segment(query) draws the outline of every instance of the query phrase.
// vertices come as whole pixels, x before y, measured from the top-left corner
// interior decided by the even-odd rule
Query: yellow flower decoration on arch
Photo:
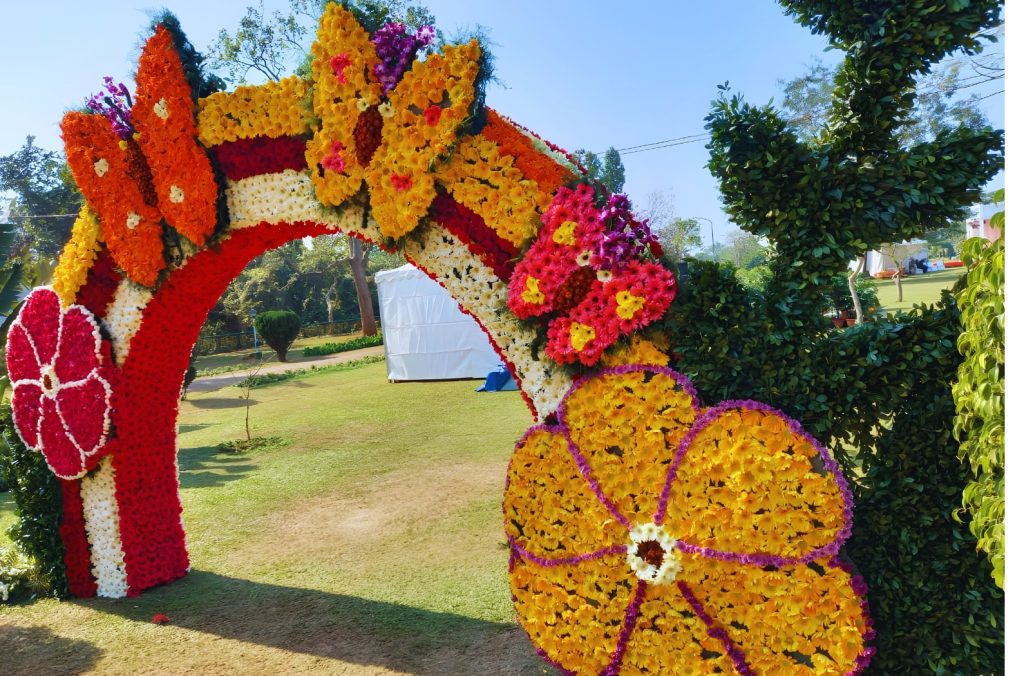
[[[544,658],[565,671],[590,674],[647,673],[841,674],[861,672],[874,650],[865,646],[872,634],[862,582],[839,557],[840,546],[849,537],[852,504],[848,488],[833,458],[794,421],[758,402],[727,402],[702,411],[688,379],[661,366],[616,366],[577,383],[563,399],[556,425],[539,425],[526,432],[510,462],[504,510],[511,551],[510,576],[518,619]]]
[[[355,195],[366,181],[374,216],[384,235],[395,239],[413,230],[425,215],[436,195],[433,165],[456,143],[458,131],[467,118],[476,93],[474,87],[481,50],[476,40],[464,45],[445,46],[442,54],[432,54],[424,61],[416,61],[387,98],[372,73],[379,60],[369,35],[354,17],[338,3],[326,8],[312,49],[314,86],[313,108],[321,123],[307,147],[306,160],[312,171],[317,197],[322,203],[336,207]]]

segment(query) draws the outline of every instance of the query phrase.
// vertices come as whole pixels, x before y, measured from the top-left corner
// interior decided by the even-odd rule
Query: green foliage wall
[[[9,535],[17,547],[31,558],[36,566],[37,575],[43,578],[53,596],[66,597],[68,592],[64,563],[64,546],[59,534],[63,506],[60,487],[58,481],[46,464],[41,453],[25,448],[14,429],[10,406],[5,403],[0,409],[0,474],[5,477],[14,498],[19,519],[10,528]]]
[[[963,331],[958,340],[958,348],[965,358],[958,370],[953,392],[956,403],[955,432],[961,440],[960,458],[968,461],[972,471],[971,479],[964,490],[963,505],[971,514],[971,532],[978,538],[978,547],[987,553],[993,564],[993,575],[998,585],[1002,588],[1004,571],[1005,461],[1004,410],[1005,406],[1005,326],[1004,322],[1005,240],[1002,236],[992,244],[981,238],[966,240],[964,247],[964,260],[969,269],[964,287],[956,296],[963,318]],[[1004,211],[992,217],[993,224],[1004,230]]]
[[[287,350],[297,337],[301,329],[301,321],[298,315],[290,311],[267,311],[255,316],[254,325],[261,338],[275,351],[280,361],[286,361]]]

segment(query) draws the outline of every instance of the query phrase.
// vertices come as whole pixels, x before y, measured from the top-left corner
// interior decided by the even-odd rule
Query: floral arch
[[[539,424],[527,431],[511,457],[504,506],[512,591],[520,622],[544,657],[565,670],[584,673],[652,672],[684,664],[686,672],[843,673],[861,671],[870,658],[871,627],[861,580],[839,553],[852,525],[852,500],[844,477],[827,451],[785,415],[753,401],[727,402],[705,409],[687,378],[668,369],[665,353],[634,334],[666,313],[676,285],[646,224],[631,215],[627,198],[594,190],[565,152],[482,105],[479,44],[448,45],[419,61],[414,55],[431,37],[391,23],[372,36],[342,5],[327,6],[313,48],[312,76],[201,96],[186,40],[172,28],[159,24],[141,53],[134,104],[66,114],[62,126],[69,165],[87,202],[58,264],[53,286],[34,290],[9,333],[8,359],[16,427],[27,446],[40,450],[61,482],[64,510],[61,530],[70,589],[77,596],[128,597],[187,574],[189,563],[178,495],[176,429],[178,398],[190,351],[208,311],[250,259],[297,237],[346,232],[403,255],[442,284],[482,326],[512,371]]]

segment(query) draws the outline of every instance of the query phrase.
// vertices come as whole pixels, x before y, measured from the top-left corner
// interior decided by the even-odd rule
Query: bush
[[[373,336],[362,336],[342,342],[333,342],[320,345],[307,347],[303,348],[303,356],[320,356],[332,354],[375,346],[383,344],[383,335],[379,333]]]
[[[268,311],[256,315],[254,322],[255,327],[260,336],[276,353],[279,361],[287,362],[287,350],[298,336],[301,329],[301,321],[298,315],[290,311]]]
[[[831,311],[838,316],[844,312],[851,318],[855,316],[852,296],[849,291],[848,277],[844,275],[837,275],[832,278],[832,282],[827,292]],[[876,285],[873,281],[862,276],[858,276],[855,284],[865,318],[869,318],[878,310],[879,304]]]
[[[25,447],[14,428],[10,405],[4,404],[0,409],[0,475],[4,476],[14,497],[17,520],[7,532],[19,553],[5,552],[4,559],[13,562],[10,569],[0,572],[4,585],[11,590],[19,588],[37,593],[42,591],[57,597],[67,597],[68,586],[64,563],[64,546],[59,533],[63,512],[63,503],[59,482],[48,467],[41,453]],[[26,565],[25,555],[32,565]]]

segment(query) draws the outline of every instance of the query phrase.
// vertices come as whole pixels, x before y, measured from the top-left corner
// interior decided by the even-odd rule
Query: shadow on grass
[[[136,622],[151,622],[154,614],[165,613],[174,626],[239,641],[358,664],[417,674],[537,674],[545,672],[523,631],[516,626],[316,590],[266,584],[223,576],[212,572],[196,570],[172,584],[147,591],[130,603],[100,600],[73,601]]]
[[[5,626],[0,631],[0,671],[6,676],[24,675],[81,673],[90,670],[98,661],[102,654],[102,650],[88,642],[59,636],[42,627],[15,627]]]
[[[257,468],[247,456],[227,454],[219,451],[216,447],[201,447],[180,450],[178,458],[179,466],[179,480],[182,488],[203,488],[220,486],[228,482],[245,477]]]
[[[246,401],[240,397],[231,398],[221,397],[203,399],[189,400],[189,403],[196,408],[207,409],[217,409],[240,408],[246,406]],[[260,403],[258,400],[252,399],[247,402],[251,405],[256,405]]]

